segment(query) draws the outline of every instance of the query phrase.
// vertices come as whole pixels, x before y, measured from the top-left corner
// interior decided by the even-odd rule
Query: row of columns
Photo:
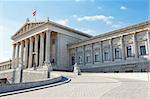
[[[134,52],[134,57],[137,58],[139,57],[138,52],[138,47],[136,37],[136,33],[134,33],[133,36],[133,42],[134,50],[133,48]],[[121,56],[122,54],[122,60],[125,60],[126,59],[125,52],[124,36],[125,35],[122,35],[120,41],[121,39],[121,45],[122,51]],[[110,61],[114,61],[113,50],[113,45],[112,40],[111,38],[109,42],[110,46],[110,55],[111,53],[110,57]],[[100,58],[101,60],[99,61],[103,63],[103,52],[102,45],[103,47],[102,42],[101,40],[100,45],[100,55],[101,53]],[[95,44],[92,44],[92,48],[91,57],[92,55],[91,59],[91,63],[94,64],[94,52],[93,45]],[[148,50],[149,52],[148,51],[150,57],[150,48],[149,50],[150,46],[150,33],[148,32],[147,31],[148,38],[147,42],[148,40],[148,48],[149,46]],[[85,66],[85,45],[83,45],[83,63]],[[76,63],[78,63],[78,59],[77,56],[78,58],[77,53],[77,46],[75,49],[75,59]]]
[[[30,68],[33,66],[33,58],[37,67],[38,65],[42,66],[44,62],[44,52],[45,54],[45,61],[49,63],[50,63],[50,58],[51,42],[51,31],[46,31],[45,34],[47,36],[44,36],[44,33],[39,34],[26,39],[17,43],[13,44],[13,49],[12,64],[13,68],[17,68],[19,65],[19,63],[24,65],[24,68]],[[46,38],[46,43],[44,43],[44,39]],[[44,48],[44,44],[46,48],[45,50]],[[33,57],[34,53],[35,54],[34,59]],[[20,48],[21,45],[21,50]],[[40,41],[40,45],[39,43]]]

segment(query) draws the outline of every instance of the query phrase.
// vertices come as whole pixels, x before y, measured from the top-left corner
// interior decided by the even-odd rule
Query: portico
[[[26,68],[31,68],[34,66],[38,67],[42,67],[46,61],[46,63],[51,63],[55,66],[59,67],[60,65],[67,66],[68,64],[68,59],[67,61],[63,61],[59,58],[66,57],[64,56],[68,55],[66,43],[75,41],[87,38],[92,36],[90,36],[88,35],[78,31],[72,29],[67,27],[65,27],[55,23],[47,21],[39,22],[29,22],[29,20],[18,30],[16,34],[12,36],[13,44],[13,54],[12,59],[13,67],[16,68],[21,64],[24,66],[24,70]],[[78,36],[78,38],[77,38],[73,36]],[[69,39],[71,40],[73,41],[69,41]],[[62,57],[60,56],[61,54],[62,56]],[[62,48],[59,47],[61,46]]]
[[[18,61],[20,61],[25,67],[26,68],[32,68],[34,61],[37,67],[38,65],[42,66],[44,62],[44,61],[49,62],[51,62],[50,58],[51,54],[50,56],[51,42],[50,44],[51,37],[50,39],[51,32],[47,30],[47,31],[41,33],[34,36],[32,36],[29,38],[27,38],[19,42],[13,44],[14,47],[13,48],[14,52],[13,50],[13,58],[14,58],[13,62],[16,67],[18,67]],[[36,53],[34,57],[33,55],[33,51],[34,52]],[[20,53],[19,49],[21,45],[21,51]],[[46,46],[46,50],[45,51],[44,46]],[[16,54],[15,54],[17,51],[17,57],[15,56]],[[15,59],[17,58],[17,62]],[[46,43],[43,42],[46,41]],[[25,45],[24,43],[25,41]],[[45,59],[44,57],[45,55]]]

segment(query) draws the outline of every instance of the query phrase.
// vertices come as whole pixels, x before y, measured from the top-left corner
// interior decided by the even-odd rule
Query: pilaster
[[[122,34],[121,38],[121,42],[122,54],[122,60],[125,60],[125,51],[124,40],[124,36]]]
[[[136,38],[136,33],[134,33],[133,36],[133,41],[134,53],[134,57],[137,58],[138,58],[138,50]]]

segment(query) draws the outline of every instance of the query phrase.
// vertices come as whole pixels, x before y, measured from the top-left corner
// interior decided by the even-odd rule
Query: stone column
[[[61,42],[61,34],[59,33],[57,33],[57,54],[56,52],[57,56],[57,60],[56,58],[57,63],[57,67],[58,66],[62,65],[59,63],[61,63],[60,52],[61,54],[60,50],[61,52],[61,44],[60,46]]]
[[[39,65],[42,66],[44,61],[44,34],[42,32],[40,35],[40,52]]]
[[[91,56],[91,64],[94,64],[94,54],[93,43],[92,43]]]
[[[24,41],[21,41],[21,61],[20,61],[23,66],[23,62],[24,52]]]
[[[77,46],[75,49],[75,63],[78,63],[78,59],[77,50]]]
[[[148,39],[147,38],[148,44],[148,53],[150,57],[150,35],[149,31],[147,31],[147,35]]]
[[[17,46],[17,52],[16,65],[16,69],[19,65],[19,53],[20,49],[19,51],[20,47],[20,43],[18,43]]]
[[[124,43],[124,36],[122,34],[121,38],[121,42],[122,54],[122,60],[125,60],[125,50],[124,46],[125,48]]]
[[[38,53],[39,55],[38,51],[39,47],[38,49],[39,36],[37,35],[35,35],[35,47],[34,47],[36,55],[35,53],[35,65],[38,66]]]
[[[113,40],[111,38],[110,41],[110,60],[113,61],[114,61],[113,52],[113,42],[112,44]]]
[[[86,62],[85,57],[85,44],[83,47],[83,64],[84,66]]]
[[[50,43],[51,37],[51,31],[47,31],[46,34],[46,53],[45,58],[47,63],[50,63],[50,58],[51,46],[51,41]]]
[[[12,63],[12,68],[15,68],[15,60],[16,48],[16,44],[13,44],[13,50]]]
[[[100,43],[100,62],[103,63],[103,49],[102,40]]]
[[[28,40],[30,40],[29,47],[29,64],[28,68],[32,68],[33,56],[33,38],[32,37]]]
[[[134,50],[134,54],[135,58],[138,58],[138,50],[136,38],[136,33],[134,33],[133,36],[133,45],[134,49],[132,50]]]
[[[25,63],[25,68],[29,67],[28,66],[28,39],[26,39],[25,42],[25,62],[24,65]]]

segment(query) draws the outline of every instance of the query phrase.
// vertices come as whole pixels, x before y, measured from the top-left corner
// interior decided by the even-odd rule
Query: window
[[[107,61],[109,60],[109,56],[108,52],[104,52],[104,60]]]
[[[121,58],[120,55],[120,48],[115,48],[115,59],[120,59]]]
[[[75,63],[75,58],[76,57],[72,56],[72,65],[76,64]]]
[[[140,55],[146,55],[146,49],[145,45],[141,45],[143,46],[140,46]]]
[[[127,49],[127,57],[132,57],[132,50],[131,46],[128,46]]]
[[[99,55],[97,54],[95,54],[95,62],[99,62]]]
[[[82,64],[82,56],[79,56],[79,64]]]
[[[89,63],[90,63],[90,55],[87,55],[86,58],[86,62]]]

